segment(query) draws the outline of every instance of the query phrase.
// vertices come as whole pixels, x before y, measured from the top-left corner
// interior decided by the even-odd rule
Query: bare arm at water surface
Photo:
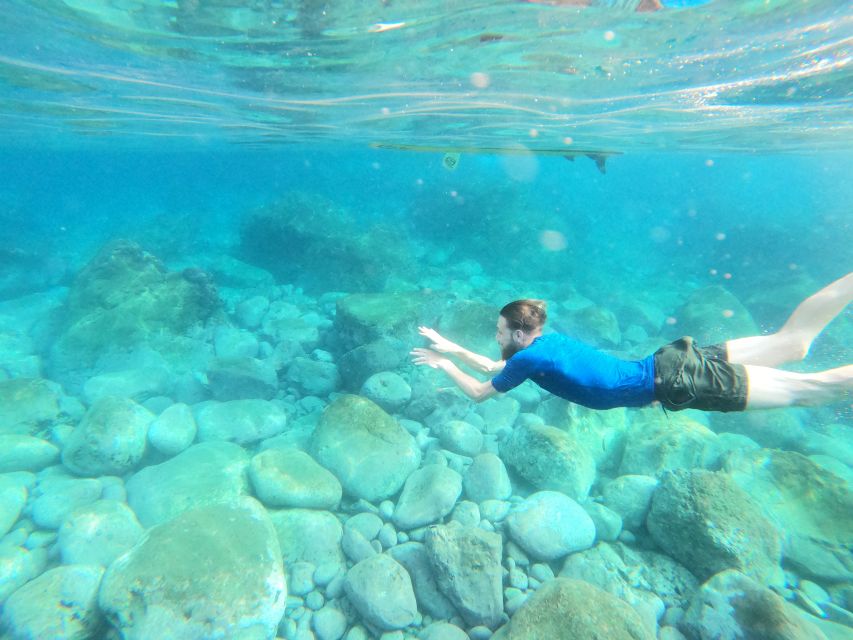
[[[422,326],[419,329],[419,333],[431,342],[430,349],[435,352],[447,354],[458,358],[465,364],[477,371],[484,373],[498,373],[503,370],[505,364],[505,360],[494,361],[487,357],[474,353],[455,343],[445,338],[433,329]]]

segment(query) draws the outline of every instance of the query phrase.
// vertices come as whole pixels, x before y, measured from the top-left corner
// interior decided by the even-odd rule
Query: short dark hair
[[[521,299],[509,303],[501,309],[500,315],[504,317],[510,330],[521,330],[526,333],[530,333],[541,329],[547,320],[546,301],[535,299]]]

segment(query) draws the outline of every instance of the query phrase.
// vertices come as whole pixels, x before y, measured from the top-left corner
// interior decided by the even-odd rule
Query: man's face
[[[496,334],[495,338],[501,350],[502,359],[507,360],[524,347],[515,339],[514,332],[508,326],[505,318],[499,315],[496,328]]]

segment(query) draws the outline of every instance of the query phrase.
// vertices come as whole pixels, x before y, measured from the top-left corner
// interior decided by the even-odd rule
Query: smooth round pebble
[[[318,640],[338,640],[342,638],[347,628],[347,620],[345,615],[337,608],[326,606],[316,612],[312,618],[311,624]]]
[[[305,603],[307,607],[314,611],[318,611],[324,606],[325,600],[322,594],[318,591],[314,590],[308,594],[305,598]]]
[[[287,573],[289,586],[288,593],[298,596],[304,596],[314,589],[313,576],[316,568],[312,563],[306,562],[295,562],[289,566]]]

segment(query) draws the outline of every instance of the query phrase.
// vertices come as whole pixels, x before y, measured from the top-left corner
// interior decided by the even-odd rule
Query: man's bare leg
[[[748,388],[746,409],[767,409],[797,406],[813,406],[833,402],[853,393],[853,364],[815,373],[797,373],[761,366],[745,365]]]
[[[802,360],[806,356],[813,340],[853,299],[853,273],[849,273],[806,299],[797,307],[781,329],[774,334],[736,339],[726,342],[728,360],[735,363],[759,365],[766,367],[773,367],[784,363]]]

